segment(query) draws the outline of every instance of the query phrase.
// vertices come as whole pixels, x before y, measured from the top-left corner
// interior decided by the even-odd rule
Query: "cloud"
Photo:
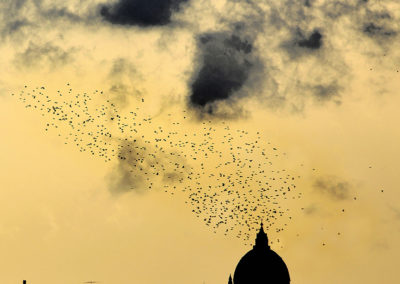
[[[290,60],[295,60],[299,61],[303,56],[311,55],[318,56],[322,53],[318,53],[323,47],[324,37],[322,31],[318,29],[315,29],[311,32],[306,33],[297,27],[290,30],[291,38],[283,40],[280,46],[286,53],[289,56]]]
[[[358,12],[367,4],[368,0],[335,0],[333,1],[324,1],[323,4],[318,7],[324,14],[326,16],[332,20],[337,20],[340,18],[348,16]]]
[[[337,104],[341,104],[340,92],[342,88],[337,82],[331,82],[325,85],[321,84],[319,84],[313,85],[309,87],[312,95],[317,102],[320,102],[333,101]]]
[[[310,204],[310,205],[304,208],[304,214],[308,215],[312,215],[316,214],[319,210],[318,206],[315,204]]]
[[[378,5],[375,1],[352,0],[315,1],[311,0],[295,1],[288,0],[276,1],[234,0],[221,5],[209,0],[196,1],[182,0],[125,0],[61,1],[21,0],[15,1],[7,0],[0,3],[1,22],[0,34],[12,40],[14,51],[32,41],[37,44],[26,51],[26,56],[16,55],[23,59],[18,61],[21,67],[25,61],[39,66],[47,62],[57,62],[61,64],[71,51],[62,47],[79,45],[92,48],[91,43],[74,40],[76,33],[93,35],[93,44],[109,44],[107,40],[96,42],[100,33],[107,34],[122,25],[133,30],[128,36],[136,37],[139,27],[157,27],[147,39],[147,33],[140,32],[140,36],[148,45],[131,44],[121,36],[120,41],[141,56],[126,55],[118,48],[105,55],[98,51],[92,59],[100,61],[124,57],[136,68],[130,68],[127,64],[119,63],[124,70],[107,77],[108,89],[123,102],[131,95],[138,96],[140,92],[134,85],[141,85],[136,79],[140,70],[146,76],[145,81],[153,75],[145,72],[150,60],[141,60],[159,47],[160,39],[173,39],[163,42],[163,51],[170,49],[173,41],[183,47],[179,52],[191,63],[180,64],[182,72],[176,76],[177,84],[187,89],[176,91],[176,96],[185,96],[187,104],[197,115],[230,118],[242,118],[250,114],[248,105],[257,105],[265,111],[285,110],[294,111],[305,111],[310,105],[322,107],[327,104],[343,104],[351,93],[347,91],[352,79],[353,72],[348,55],[353,52],[368,56],[367,60],[379,60],[377,51],[392,55],[396,52],[393,44],[398,37],[400,23],[395,1],[387,0]],[[156,60],[168,64],[176,53],[156,51]],[[112,33],[113,40],[119,39],[120,33]],[[35,47],[38,55],[37,61],[29,53],[34,54]],[[45,47],[50,43],[61,50]],[[41,53],[38,46],[42,46]]]
[[[128,103],[130,98],[136,98],[140,97],[144,93],[138,88],[140,80],[144,80],[142,76],[132,62],[125,58],[118,58],[113,61],[107,80],[108,79],[110,85],[109,89],[109,93],[114,102],[117,102],[120,107],[125,107]]]
[[[0,32],[2,37],[8,36],[18,32],[22,30],[22,28],[33,24],[23,14],[23,9],[27,3],[25,0],[18,0],[16,1],[4,1],[0,2]]]
[[[388,10],[380,8],[379,10],[371,9],[366,10],[366,16],[360,29],[363,34],[369,38],[373,40],[379,45],[388,49],[387,44],[391,42],[399,35],[400,29],[399,19],[394,18]]]
[[[246,82],[252,69],[253,65],[252,51],[253,47],[251,42],[245,38],[242,38],[237,34],[229,32],[222,32],[208,33],[200,35],[198,39],[198,47],[200,50],[200,67],[191,84],[190,105],[206,110],[211,113],[213,112],[212,104],[217,101],[229,100]]]
[[[25,27],[27,27],[31,25],[31,23],[25,19],[23,19],[17,20],[19,19],[8,22],[4,27],[2,31],[3,38],[5,36],[9,36],[13,34],[17,33],[23,29]]]
[[[200,30],[195,37],[196,50],[193,62],[193,72],[188,84],[189,93],[187,100],[189,106],[198,116],[203,117],[209,116],[233,119],[245,116],[249,113],[244,107],[244,100],[250,97],[255,97],[259,91],[260,84],[267,84],[271,81],[263,77],[269,72],[264,69],[264,63],[260,55],[260,49],[256,45],[257,36],[263,31],[264,18],[265,14],[253,1],[235,1],[227,2],[223,9],[224,14],[217,18],[217,25],[204,31],[200,26]]]
[[[239,117],[244,113],[248,113],[245,106],[248,98],[254,101],[266,111],[284,108],[291,110],[303,111],[309,100],[316,101],[321,105],[332,102],[338,105],[342,102],[342,93],[351,77],[347,72],[346,63],[342,55],[335,45],[336,36],[334,34],[333,21],[325,22],[316,17],[320,12],[321,7],[310,3],[286,1],[277,3],[262,3],[255,1],[237,1],[226,5],[224,17],[220,19],[219,28],[197,34],[197,50],[193,75],[189,83],[188,103],[191,107],[200,111],[201,115],[221,116],[235,118]]]
[[[62,24],[62,29],[65,29],[65,23],[74,24],[87,24],[96,22],[96,16],[94,12],[96,6],[91,2],[81,2],[69,3],[65,1],[19,0],[5,0],[0,2],[0,34],[4,39],[5,37],[22,40],[31,39],[38,36],[43,37],[47,35],[52,30],[57,30],[58,24]]]
[[[300,47],[312,49],[317,49],[321,48],[322,44],[322,34],[317,30],[315,30],[308,38],[304,38],[305,37],[301,34],[300,34],[303,38],[299,40],[297,43]]]
[[[398,14],[396,17],[393,13],[399,5],[394,1],[385,1],[377,3],[374,1],[363,0],[341,1],[336,0],[336,1],[327,2],[319,8],[325,13],[323,14],[334,21],[330,24],[339,23],[344,18],[346,18],[350,24],[364,36],[375,39],[381,44],[384,45],[386,40],[397,35],[400,30]]]
[[[37,44],[30,42],[25,50],[21,52],[15,54],[14,60],[14,64],[19,68],[27,68],[46,67],[50,67],[50,69],[57,68],[57,67],[71,63],[74,60],[73,53],[77,50],[73,49],[65,50],[60,47],[53,44],[49,42],[44,44]]]
[[[392,211],[390,212],[394,214],[393,215],[395,218],[396,219],[400,221],[400,208],[392,205],[390,204],[388,204],[388,208]]]
[[[321,177],[315,180],[313,186],[314,190],[334,200],[338,200],[339,201],[343,200],[347,200],[351,198],[350,194],[352,187],[350,183],[337,177],[331,176],[327,176],[325,177]]]
[[[152,163],[146,156],[146,152],[142,151],[144,146],[133,146],[128,143],[119,146],[118,155],[118,163],[115,168],[111,173],[109,177],[109,188],[111,192],[116,194],[130,191],[143,192],[145,191],[145,178],[144,174]]]
[[[383,26],[379,26],[372,22],[368,22],[370,23],[366,23],[363,28],[364,33],[371,37],[378,36],[382,36],[389,37],[394,36],[398,33],[394,31]]]
[[[117,194],[129,192],[144,193],[149,190],[156,189],[160,189],[164,186],[178,182],[182,183],[188,175],[188,171],[191,169],[186,160],[177,153],[171,149],[161,149],[152,145],[147,141],[139,137],[122,141],[118,147],[118,162],[108,178],[108,184],[110,192]]]
[[[79,14],[75,13],[64,7],[49,7],[51,8],[41,10],[40,15],[44,18],[48,20],[66,19],[70,21],[71,22],[82,22],[86,21],[85,17],[79,15]]]
[[[179,11],[181,3],[189,1],[187,0],[120,0],[113,4],[102,5],[100,8],[100,15],[107,21],[113,24],[126,25],[134,25],[143,27],[156,26],[162,26],[170,23],[172,14],[174,12]]]

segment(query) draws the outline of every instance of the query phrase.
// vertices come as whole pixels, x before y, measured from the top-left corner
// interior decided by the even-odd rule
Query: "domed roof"
[[[264,232],[261,223],[261,228],[256,239],[256,244],[253,249],[243,256],[239,262],[234,273],[233,284],[264,284],[268,283],[277,284],[286,284],[290,283],[290,276],[286,265],[280,256],[270,249],[267,236]]]

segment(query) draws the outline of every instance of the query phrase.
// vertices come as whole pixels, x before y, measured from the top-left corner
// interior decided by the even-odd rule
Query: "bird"
[[[189,120],[190,112],[185,109],[173,113],[167,112],[156,117],[147,114],[143,106],[148,100],[141,98],[130,108],[121,108],[107,96],[106,92],[98,89],[91,92],[76,92],[71,83],[53,93],[51,89],[44,86],[31,89],[25,86],[17,97],[21,103],[38,112],[45,118],[45,133],[55,133],[64,140],[64,144],[72,144],[81,152],[86,152],[89,156],[115,165],[116,176],[121,177],[116,184],[122,192],[137,191],[144,192],[160,188],[171,197],[184,196],[189,210],[215,233],[230,234],[240,239],[249,240],[252,232],[258,228],[260,217],[265,220],[265,228],[282,232],[291,219],[288,200],[303,198],[296,184],[299,177],[282,166],[281,152],[278,147],[269,141],[258,131],[254,132],[239,128],[228,121],[214,121],[210,119],[197,121]]]

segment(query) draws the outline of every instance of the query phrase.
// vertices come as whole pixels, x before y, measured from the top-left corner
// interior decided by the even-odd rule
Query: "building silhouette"
[[[261,228],[257,235],[255,243],[252,249],[241,258],[235,270],[233,278],[230,274],[228,284],[286,284],[290,283],[290,276],[286,265],[280,256],[272,250],[270,249],[267,236],[263,229],[263,225],[261,222]]]

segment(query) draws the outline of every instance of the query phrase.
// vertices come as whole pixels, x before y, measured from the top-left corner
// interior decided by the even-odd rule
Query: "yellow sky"
[[[111,25],[82,12],[87,21],[75,22],[67,18],[49,21],[29,4],[17,12],[38,24],[24,27],[14,34],[2,34],[3,41],[0,46],[0,211],[0,265],[2,269],[0,283],[21,283],[24,278],[31,284],[70,284],[93,280],[113,284],[136,283],[145,284],[226,283],[240,257],[252,247],[232,234],[215,233],[193,214],[184,194],[167,194],[157,186],[148,193],[131,192],[116,194],[110,188],[110,180],[116,172],[117,160],[106,163],[101,159],[64,142],[68,128],[61,126],[60,132],[43,130],[51,118],[24,106],[12,93],[19,94],[26,84],[29,89],[45,86],[47,95],[56,99],[58,89],[68,90],[67,82],[76,93],[104,90],[104,96],[94,99],[101,104],[108,99],[113,101],[121,111],[129,111],[145,100],[141,107],[145,113],[156,118],[155,123],[165,123],[172,112],[181,124],[179,136],[202,129],[198,114],[187,105],[191,79],[199,69],[196,36],[203,33],[231,29],[232,23],[245,18],[248,7],[225,5],[223,0],[214,5],[207,1],[194,1],[166,27],[145,28]],[[287,55],[282,43],[288,34],[282,27],[282,33],[257,35],[254,44],[261,72],[250,77],[251,85],[246,85],[232,105],[238,104],[246,115],[226,119],[226,124],[235,129],[245,129],[253,134],[257,132],[287,155],[276,160],[278,166],[285,166],[295,176],[302,176],[296,182],[296,190],[302,193],[302,199],[282,200],[283,206],[289,208],[291,219],[284,231],[278,233],[274,230],[267,232],[274,250],[286,261],[293,283],[398,283],[400,220],[398,165],[400,158],[399,98],[400,80],[400,59],[398,51],[398,37],[386,43],[381,39],[363,37],[350,28],[351,14],[337,25],[327,24],[319,13],[309,25],[318,26],[328,35],[324,48],[315,55]],[[317,82],[329,83],[338,82],[340,103],[319,101],[306,96]],[[344,182],[348,185],[348,198],[339,198],[330,192],[315,189],[315,182],[322,179]],[[285,98],[285,104],[275,107],[270,92]],[[74,12],[79,12],[77,1],[69,1],[67,6]],[[187,110],[189,119],[184,120],[176,113]],[[39,6],[45,11],[49,4],[44,0]],[[2,14],[13,5],[0,6]],[[88,12],[94,1],[84,5]],[[264,10],[274,10],[270,2]],[[124,87],[116,92],[111,86]],[[216,126],[220,117],[212,118]],[[398,19],[395,10],[391,19]],[[277,223],[288,221],[286,217]]]

